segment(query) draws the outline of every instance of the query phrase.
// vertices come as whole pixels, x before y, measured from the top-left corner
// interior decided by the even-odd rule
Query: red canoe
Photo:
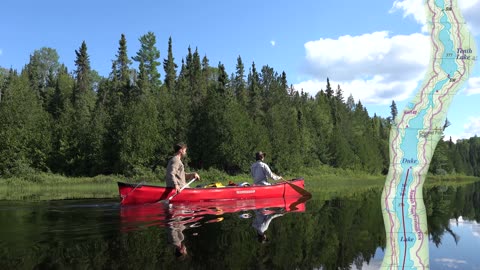
[[[186,188],[170,200],[170,202],[193,202],[204,201],[227,200],[261,199],[276,198],[296,198],[301,197],[307,193],[304,189],[304,179],[295,179],[290,181],[278,182],[269,186],[233,186],[206,188]],[[119,191],[122,205],[154,203],[162,200],[166,200],[171,196],[175,194],[175,189],[151,185],[130,184],[118,182]]]

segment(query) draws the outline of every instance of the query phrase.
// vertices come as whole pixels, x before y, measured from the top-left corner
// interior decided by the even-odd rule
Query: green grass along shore
[[[0,178],[0,200],[54,200],[63,199],[118,198],[117,182],[142,183],[156,185],[164,185],[164,172],[152,173],[147,172],[133,176],[111,175],[107,176],[103,175],[92,177],[66,177],[61,175],[46,173],[41,173],[5,178]],[[306,189],[313,193],[322,193],[332,195],[344,195],[351,194],[374,188],[378,188],[384,186],[386,175],[373,175],[362,172],[322,166],[316,169],[311,168],[303,170],[296,174],[284,175],[285,180],[300,177],[304,177]],[[197,171],[203,179],[195,185],[203,185],[219,182],[226,186],[231,181],[236,183],[247,182],[252,182],[248,174],[232,176],[218,170],[212,169]],[[449,185],[470,183],[480,181],[480,178],[462,175],[448,175],[438,176],[430,175],[424,185]]]

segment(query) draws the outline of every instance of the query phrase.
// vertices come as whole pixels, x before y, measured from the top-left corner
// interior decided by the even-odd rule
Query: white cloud
[[[475,238],[476,237],[480,238],[480,223],[477,222],[473,220],[464,220],[462,216],[461,216],[457,219],[459,220],[451,219],[450,222],[451,225],[464,226],[468,227],[472,232],[472,234]]]
[[[459,4],[462,11],[465,19],[470,29],[475,35],[480,33],[480,16],[477,15],[480,14],[480,0],[459,0]]]
[[[464,131],[462,135],[461,134],[461,138],[468,138],[472,137],[476,135],[479,136],[480,134],[480,117],[470,117],[469,116],[468,121],[463,127],[464,127]]]
[[[461,260],[446,258],[437,258],[433,260],[449,268],[456,269],[461,269],[468,263],[464,260]],[[462,266],[462,268],[458,268],[461,266]]]
[[[0,51],[0,56],[1,56],[3,52],[1,48]]]
[[[413,16],[416,22],[422,25],[422,32],[427,32],[426,21],[425,8],[422,0],[395,0],[391,9],[390,12],[400,11],[403,12],[403,17]],[[480,16],[477,15],[480,13],[480,0],[458,0],[459,7],[462,12],[464,17],[468,24],[471,31],[475,34],[480,33]]]
[[[275,40],[271,40],[270,42],[271,46],[275,46],[276,45],[276,41]]]
[[[297,90],[302,90],[314,95],[321,89],[325,89],[327,76],[335,90],[338,83],[344,92],[345,97],[351,94],[365,104],[389,104],[392,100],[401,101],[407,99],[411,95],[423,78],[430,59],[430,42],[426,27],[425,7],[422,0],[395,0],[390,12],[402,11],[404,17],[411,17],[422,26],[424,34],[418,33],[391,36],[388,31],[381,31],[355,36],[345,35],[334,39],[326,38],[308,42],[304,44],[306,56],[304,70],[310,77],[310,79],[294,85]],[[459,0],[460,7],[471,29],[480,29],[480,0]],[[480,94],[480,78],[471,78],[465,91],[466,95]]]
[[[480,77],[470,77],[468,81],[466,89],[465,89],[464,93],[468,96],[476,94],[480,94]]]
[[[393,99],[398,101],[406,99],[415,89],[419,80],[423,78],[430,56],[430,44],[427,36],[420,34],[390,36],[386,30],[357,36],[344,35],[336,39],[323,39],[307,42],[304,46],[306,50],[306,58],[305,71],[314,78],[294,85],[297,90],[303,89],[304,91],[314,95],[321,89],[325,89],[325,81],[328,76],[334,90],[339,83],[346,97],[351,94],[357,99],[361,99],[362,103],[387,104]]]
[[[403,11],[403,17],[413,16],[415,20],[415,21],[422,25],[425,25],[426,23],[425,7],[423,1],[421,0],[395,0],[392,7],[390,11],[390,13],[394,12],[398,10]]]

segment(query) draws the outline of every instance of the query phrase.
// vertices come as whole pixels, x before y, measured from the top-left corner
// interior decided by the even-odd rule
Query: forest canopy
[[[189,146],[188,164],[193,168],[200,169],[216,168],[231,174],[247,172],[257,150],[268,152],[268,161],[275,170],[284,173],[322,165],[362,171],[373,174],[388,172],[388,139],[391,123],[398,111],[392,100],[392,117],[369,116],[365,107],[351,95],[345,98],[340,85],[332,86],[328,77],[323,88],[314,97],[288,84],[287,73],[277,71],[267,65],[258,68],[254,62],[246,65],[238,55],[234,72],[227,71],[221,62],[212,66],[207,56],[201,57],[197,49],[188,48],[185,56],[176,62],[172,50],[172,37],[168,41],[168,52],[159,53],[155,33],[149,32],[139,38],[140,48],[133,56],[128,53],[126,35],[121,35],[116,52],[112,52],[112,67],[108,77],[103,77],[92,69],[86,43],[82,42],[75,52],[75,70],[69,71],[65,64],[59,62],[59,55],[55,49],[44,47],[34,51],[30,56],[30,61],[19,71],[0,67],[0,178],[37,171],[57,173],[69,176],[93,176],[101,174],[121,174],[130,175],[143,170],[154,171],[165,166],[175,142],[186,142]],[[440,140],[429,170],[436,174],[457,173],[479,176],[480,140],[476,137],[455,142]]]

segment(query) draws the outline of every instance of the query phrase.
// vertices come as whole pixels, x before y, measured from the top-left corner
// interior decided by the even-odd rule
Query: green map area
[[[462,15],[457,5],[457,1],[427,0],[425,5],[431,38],[431,56],[428,70],[425,78],[414,98],[396,118],[390,132],[390,166],[381,201],[386,233],[386,250],[381,269],[429,269],[428,235],[426,214],[423,200],[422,189],[435,148],[438,142],[442,138],[448,109],[455,95],[467,79],[477,59],[477,52],[473,37],[468,30]]]

